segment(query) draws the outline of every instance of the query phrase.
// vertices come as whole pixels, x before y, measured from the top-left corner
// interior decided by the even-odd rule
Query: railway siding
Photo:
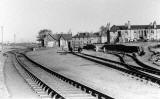
[[[110,67],[117,70],[124,72],[131,75],[136,76],[142,79],[148,80],[159,85],[160,85],[160,78],[158,78],[155,76],[150,75],[146,73],[139,71],[135,68],[131,66],[130,66],[127,64],[123,64],[127,69],[128,67],[128,70],[120,67],[114,66],[113,64],[109,64],[104,62],[98,61],[96,58],[104,60],[106,60],[106,59],[90,55],[84,54],[78,54],[74,53],[72,54],[86,59],[100,64],[104,65],[108,67]],[[121,64],[120,62],[119,64]]]
[[[123,53],[111,52],[109,54],[112,54],[118,57],[119,57],[120,62],[115,61],[108,59],[104,57],[99,56],[97,57],[98,56],[83,53],[81,53],[87,56],[89,56],[103,60],[107,62],[107,61],[113,63],[119,64],[119,65],[123,65],[125,68],[126,66],[129,70],[130,69],[134,70],[133,69],[135,69],[139,71],[147,74],[152,75],[158,78],[160,78],[160,71],[158,69],[151,67],[147,65],[142,65],[140,61],[139,62],[137,58],[136,60],[136,57],[133,53],[133,56],[129,54],[127,54],[123,55]],[[128,60],[132,60],[131,65],[130,62],[126,61],[125,58],[130,59]],[[129,66],[134,68],[129,68],[128,67]],[[105,53],[107,54],[109,53]],[[117,64],[116,66],[118,66]],[[119,66],[121,67],[123,67],[121,66]]]

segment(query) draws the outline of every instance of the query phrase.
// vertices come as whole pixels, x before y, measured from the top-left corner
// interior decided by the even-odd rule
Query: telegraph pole
[[[110,23],[108,22],[106,27],[107,29],[107,43],[110,44]]]
[[[3,53],[3,26],[1,26],[2,38],[1,45],[2,51]]]

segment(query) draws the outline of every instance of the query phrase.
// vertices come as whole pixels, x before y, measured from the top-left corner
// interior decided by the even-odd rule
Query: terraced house
[[[117,25],[119,26],[114,25],[111,27],[110,32],[111,33],[116,33],[117,35],[118,36],[114,39],[117,39],[117,42],[126,42],[141,41],[152,41],[156,40],[159,41],[160,39],[160,25],[157,25],[155,20],[153,23],[154,24],[146,25],[131,25],[129,20],[128,23],[125,25]]]
[[[72,37],[72,40],[75,41],[80,41],[81,44],[90,44],[93,43],[91,44],[96,43],[100,43],[101,37],[100,39],[100,35],[97,31],[97,33],[93,33],[83,32],[84,33],[79,33]]]

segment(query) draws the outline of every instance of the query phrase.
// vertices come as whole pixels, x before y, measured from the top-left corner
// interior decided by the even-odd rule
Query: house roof
[[[92,37],[99,37],[101,34],[98,32],[94,32],[96,33],[92,33],[91,36]]]
[[[99,32],[91,33],[85,32],[87,33],[79,33],[72,37],[75,38],[83,38],[96,37],[100,36],[100,33]]]
[[[46,36],[47,41],[56,41],[54,40],[58,41],[62,36],[65,40],[71,40],[72,38],[72,34],[54,34],[48,33],[47,38]]]
[[[61,37],[65,40],[72,40],[72,34],[60,34],[59,36],[59,40]]]
[[[123,25],[117,25],[119,26],[113,25],[110,30],[112,32],[114,32],[118,30],[127,30],[129,28],[127,26]],[[153,24],[152,26],[150,25],[131,25],[131,29],[152,29],[153,28]],[[156,28],[159,29],[160,29],[160,25],[156,25]]]
[[[47,38],[46,36],[47,41],[56,41],[54,40],[58,41],[58,38],[54,35],[50,33],[48,33]]]
[[[82,38],[89,37],[91,35],[87,32],[82,32],[84,33],[79,33],[72,37],[75,38]]]

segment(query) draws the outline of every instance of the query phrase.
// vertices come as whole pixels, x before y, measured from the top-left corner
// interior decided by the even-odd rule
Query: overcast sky
[[[16,35],[16,40],[17,42],[26,41],[35,41],[37,35],[40,29],[51,29],[53,33],[60,32],[66,32],[70,29],[74,34],[78,32],[85,32],[83,31],[93,32],[98,31],[100,26],[103,25],[107,25],[105,24],[110,21],[111,25],[118,25],[122,24],[122,25],[129,20],[131,21],[131,24],[148,24],[153,21],[156,20],[158,25],[159,23],[160,25],[160,0],[0,0],[0,26],[4,26],[4,41],[12,41],[13,43],[13,38],[14,32]],[[0,36],[0,41],[1,39],[1,34]]]

